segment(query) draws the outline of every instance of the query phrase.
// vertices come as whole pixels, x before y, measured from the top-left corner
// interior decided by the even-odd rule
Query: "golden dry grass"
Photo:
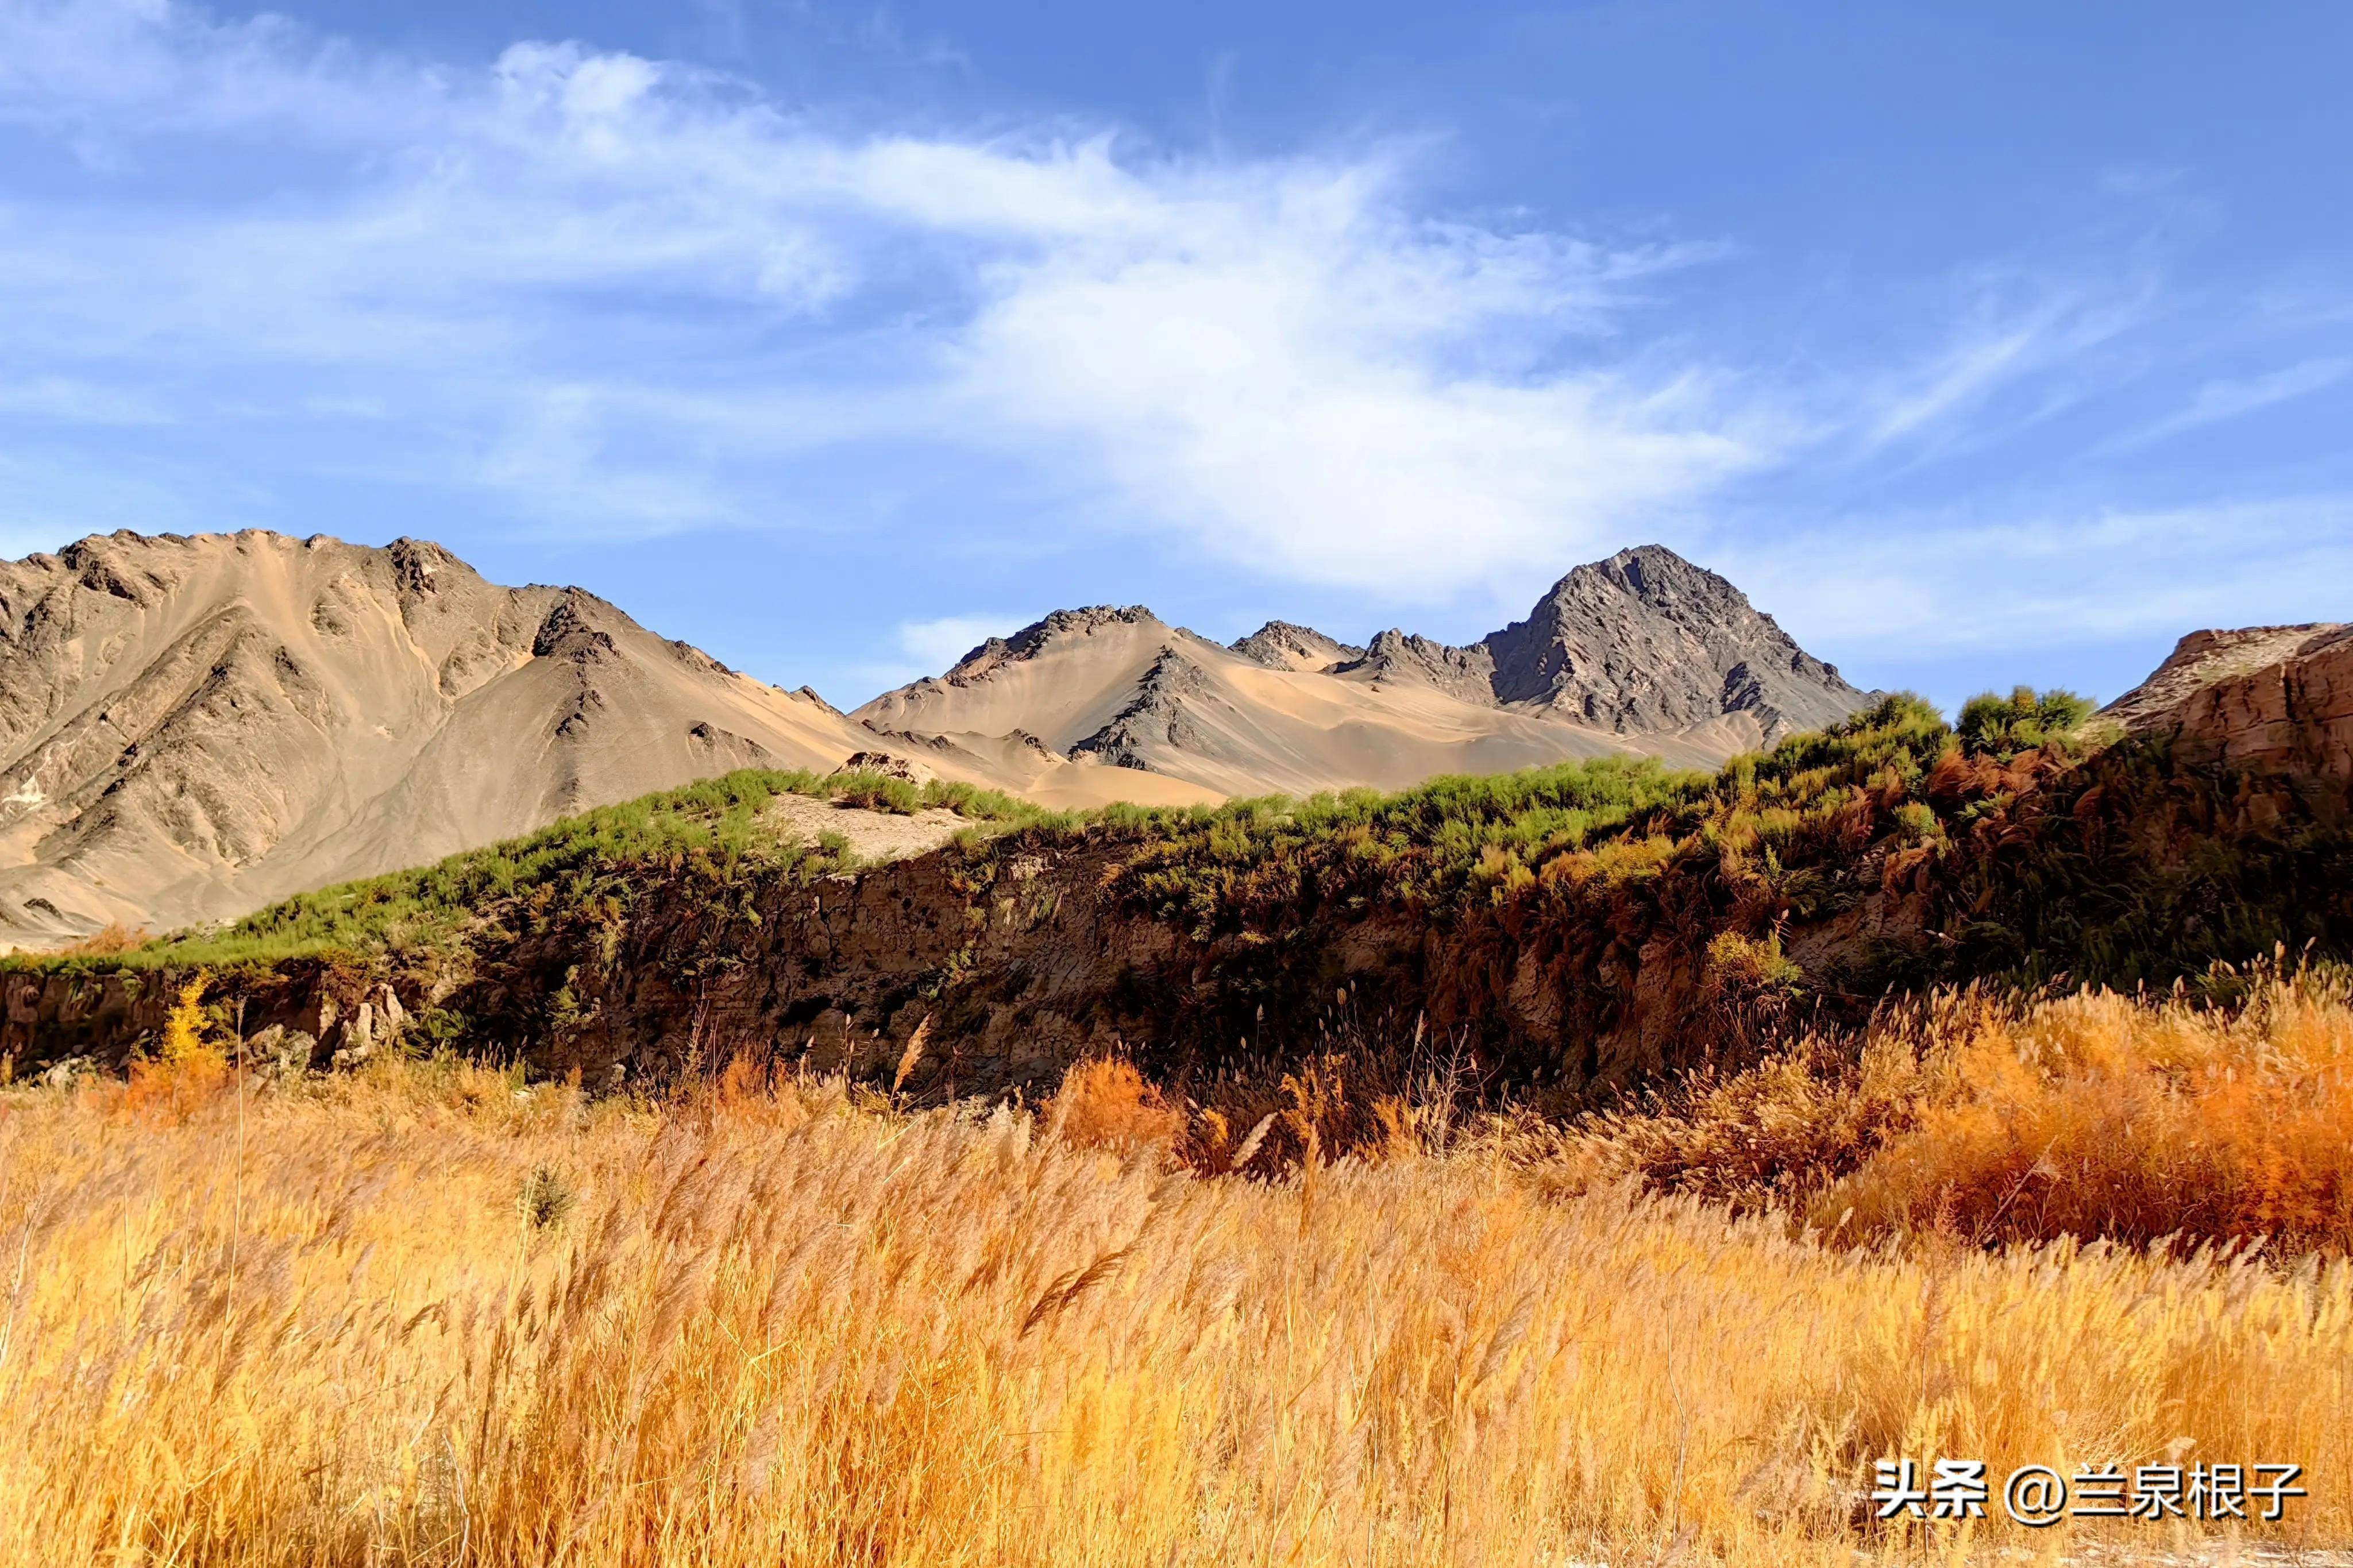
[[[2147,1002],[2094,990],[2023,1008],[1977,994],[1949,995],[1884,1023],[1856,1044],[1815,1039],[1737,1074],[1695,1080],[1636,1110],[1594,1119],[1575,1131],[1562,1169],[1589,1180],[1632,1173],[1660,1189],[1692,1192],[1746,1210],[1777,1206],[1844,1239],[1937,1235],[1972,1245],[2103,1237],[2137,1245],[2263,1242],[2276,1252],[2353,1253],[2353,978],[2334,967],[2285,973],[2267,963],[2252,971],[2240,1004],[2220,1008],[2169,995]]]
[[[0,1563],[356,1564],[1193,1563],[1840,1563],[1919,1547],[1857,1530],[1853,1492],[1880,1456],[1968,1455],[2008,1465],[2190,1458],[2304,1462],[2316,1494],[2291,1517],[2289,1541],[2353,1537],[2353,1275],[2342,1262],[2275,1266],[2080,1248],[1827,1250],[1785,1226],[1615,1188],[1550,1196],[1493,1136],[1445,1154],[1312,1165],[1277,1182],[1191,1177],[1119,1135],[1092,1147],[1015,1110],[895,1116],[882,1101],[738,1073],[701,1099],[659,1107],[604,1101],[474,1068],[395,1066],[310,1085],[161,1100],[117,1086],[9,1091],[0,1110]]]

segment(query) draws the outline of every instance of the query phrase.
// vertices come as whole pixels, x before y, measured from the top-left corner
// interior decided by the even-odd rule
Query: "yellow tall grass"
[[[2150,1257],[2105,1247],[1826,1249],[1775,1218],[1746,1219],[1617,1187],[1553,1197],[1492,1138],[1446,1154],[1311,1165],[1278,1181],[1194,1178],[1125,1139],[1088,1144],[1011,1110],[902,1115],[830,1087],[733,1079],[702,1099],[661,1107],[604,1101],[478,1069],[387,1066],[359,1077],[214,1100],[158,1124],[106,1093],[15,1089],[0,1109],[0,1564],[950,1564],[1829,1563],[1988,1547],[1996,1536],[1877,1537],[1858,1523],[1857,1491],[1880,1457],[1977,1457],[1992,1463],[2300,1461],[2315,1495],[2290,1513],[2288,1541],[2353,1538],[2353,1277],[2347,1265]],[[2168,1528],[2131,1524],[2112,1536],[2170,1547]]]
[[[1704,1195],[1744,1208],[1779,1207],[1845,1239],[1939,1235],[1970,1244],[2048,1241],[2065,1236],[2174,1246],[2262,1242],[2277,1252],[2353,1253],[2353,975],[2334,968],[2289,972],[2267,963],[2251,971],[2242,1002],[2227,1008],[2092,991],[2024,1008],[1975,993],[1939,998],[1923,1011],[1892,1019],[1860,1042],[1813,1039],[1737,1074],[1687,1082],[1651,1105],[1592,1119],[1570,1131],[1559,1176],[1636,1173],[1651,1186]]]

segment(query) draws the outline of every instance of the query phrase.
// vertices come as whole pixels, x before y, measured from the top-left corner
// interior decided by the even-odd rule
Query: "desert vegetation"
[[[1252,1094],[1235,1093],[1237,1138],[1328,1043],[1335,1011],[1355,1015],[1352,1073],[1426,1026],[1488,1088],[1556,1086],[1567,1110],[1700,1068],[1737,1068],[1810,1029],[1841,1035],[1896,1000],[1972,984],[2002,996],[2084,984],[2188,989],[2205,1003],[2242,994],[2247,953],[2353,952],[2353,833],[2311,781],[2238,773],[2084,725],[2080,700],[2027,690],[1971,702],[1959,727],[1903,695],[1707,775],[1620,760],[1433,781],[1415,789],[1052,816],[985,793],[894,779],[744,773],[567,820],[537,834],[414,870],[297,897],[228,926],[74,953],[16,957],[12,1054],[19,1074],[79,1056],[115,1065],[161,1030],[163,1000],[197,969],[330,1058],[359,1002],[398,993],[409,1043],[607,1079],[703,1070],[742,1050],[807,1055],[887,1078],[915,1017],[934,1015],[944,1046],[913,1084],[934,1098],[1018,1084],[1037,1095],[1077,1047],[1127,1040],[1155,1077],[1190,1095],[1228,1068],[1257,1074]],[[871,872],[788,792],[878,809],[955,812],[965,827],[919,863]],[[1053,1040],[1020,1060],[1008,1042]]]
[[[131,1076],[0,1095],[0,1562],[250,1564],[1809,1563],[2084,1549],[2088,1534],[2174,1550],[2185,1528],[2124,1521],[2024,1539],[2001,1521],[1881,1527],[1857,1503],[1877,1458],[1961,1453],[2007,1466],[2294,1459],[2314,1493],[2263,1533],[2293,1546],[2353,1536],[2353,1291],[2334,1117],[2353,1025],[2342,980],[2317,970],[2258,975],[2231,1007],[2088,994],[2019,1008],[1948,995],[1852,1042],[1833,1043],[1564,1131],[1508,1110],[1399,1097],[1371,1108],[1388,1135],[1340,1150],[1314,1132],[1345,1090],[1293,1081],[1290,1156],[1257,1130],[1208,1140],[1206,1114],[1113,1061],[1082,1063],[1047,1102],[903,1109],[882,1091],[737,1068],[660,1098],[604,1097],[447,1058],[272,1080],[239,1071],[235,1043],[186,995],[168,1047]],[[2006,1204],[2024,1150],[2049,1173]]]
[[[2176,763],[2159,745],[2099,732],[2079,697],[2026,689],[1968,702],[1957,727],[1922,700],[1899,693],[1844,721],[1734,760],[1716,774],[1671,771],[1650,760],[1601,759],[1503,774],[1443,777],[1409,790],[1237,800],[1219,806],[1054,812],[959,784],[749,770],[560,821],[536,834],[406,871],[297,896],[233,923],[147,942],[115,936],[65,953],[0,959],[14,965],[184,969],[445,947],[481,924],[543,923],[666,878],[687,877],[734,891],[851,869],[843,845],[779,834],[763,816],[766,803],[787,792],[893,813],[944,807],[973,825],[954,852],[974,861],[1111,844],[1126,857],[1117,890],[1135,914],[1173,922],[1204,941],[1247,931],[1279,943],[1367,912],[1390,910],[1447,928],[1461,944],[1531,940],[1601,957],[1639,931],[1733,959],[1723,978],[1740,982],[1784,929],[1826,925],[1878,896],[1920,900],[1915,930],[1842,942],[1805,981],[1813,998],[1863,1003],[1889,990],[1978,976],[2166,984],[2275,946],[2353,941],[2353,835],[2274,780],[2284,804],[2250,818],[2246,779]]]
[[[1010,796],[948,780],[918,784],[870,771],[828,774],[754,769],[737,772],[558,820],[534,834],[447,858],[435,864],[300,894],[233,922],[154,938],[113,928],[54,954],[16,955],[8,962],[43,966],[170,969],[264,963],[294,957],[375,954],[395,948],[446,945],[481,920],[512,912],[526,921],[557,908],[590,907],[648,877],[689,876],[720,886],[737,886],[757,876],[808,880],[854,868],[858,861],[837,835],[807,839],[776,831],[763,816],[779,795],[793,795],[904,815],[925,809],[950,810],[979,827],[1060,823],[1065,819]]]

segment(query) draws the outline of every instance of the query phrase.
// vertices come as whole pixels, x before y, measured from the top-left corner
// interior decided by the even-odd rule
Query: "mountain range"
[[[744,766],[833,770],[860,752],[900,770],[1008,790],[1053,806],[1198,804],[1229,795],[1407,784],[1441,772],[1491,772],[1603,754],[1647,754],[1697,766],[1839,718],[1869,700],[1717,576],[1653,545],[1572,570],[1522,620],[1464,647],[1388,629],[1359,646],[1281,621],[1224,646],[1133,607],[1061,611],[845,715],[806,687],[792,691],[746,677],[576,587],[494,585],[438,544],[406,538],[381,548],[257,531],[195,537],[124,531],[0,565],[0,943],[50,946],[111,924],[160,928],[233,915],[298,890],[395,868],[532,830],[565,815]]]
[[[1575,568],[1546,593],[1525,618],[1464,647],[1391,629],[1354,646],[1315,629],[1278,620],[1227,646],[1165,623],[1141,605],[1057,612],[1008,637],[987,640],[946,672],[876,697],[851,714],[871,729],[975,765],[1016,731],[1054,751],[1190,781],[1226,795],[1407,785],[1440,773],[1504,771],[1570,758],[1643,753],[1697,767],[1839,719],[1872,700],[1801,647],[1725,580],[1656,545]]]

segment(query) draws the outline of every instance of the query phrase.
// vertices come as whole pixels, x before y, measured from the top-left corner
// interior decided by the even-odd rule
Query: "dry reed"
[[[1302,1166],[1278,1181],[1194,1177],[1126,1135],[1144,1099],[1105,1068],[1064,1107],[1107,1109],[1121,1135],[1086,1143],[1013,1109],[896,1113],[882,1098],[743,1072],[669,1106],[605,1100],[479,1068],[398,1064],[252,1093],[232,1082],[158,1119],[112,1088],[9,1089],[0,1110],[0,1564],[885,1564],[1828,1563],[1978,1550],[2012,1537],[1877,1536],[1858,1521],[1857,1489],[1883,1456],[2052,1463],[2296,1460],[2311,1478],[2283,1539],[2326,1544],[2353,1536],[2353,1270],[2345,1263],[2152,1255],[2103,1247],[1828,1248],[1787,1226],[1617,1185],[1551,1194],[1494,1138]],[[2113,1539],[2178,1546],[2178,1531],[2128,1523]],[[2081,1526],[2028,1544],[2084,1546]]]
[[[1638,1110],[1594,1119],[1575,1131],[1551,1179],[1595,1181],[1624,1174],[1749,1210],[1778,1206],[1845,1239],[1938,1235],[1973,1245],[2106,1237],[2137,1246],[2263,1243],[2278,1252],[2353,1252],[2353,983],[2333,967],[2289,973],[2257,965],[2235,1005],[2205,1005],[2177,995],[2144,1001],[2096,990],[2022,1007],[1976,994],[1948,995],[1870,1031],[1859,1041],[1813,1040],[1732,1076],[1699,1079]]]

